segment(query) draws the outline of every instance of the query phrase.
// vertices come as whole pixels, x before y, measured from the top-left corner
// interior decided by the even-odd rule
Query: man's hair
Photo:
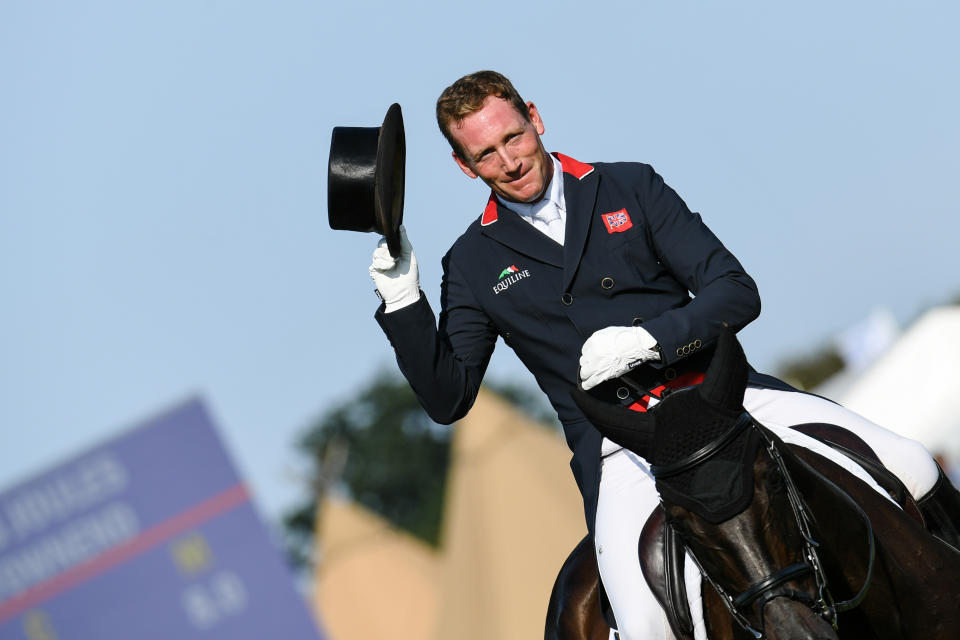
[[[481,109],[487,97],[492,96],[506,100],[529,122],[530,118],[527,106],[510,81],[500,73],[488,70],[483,70],[464,76],[445,89],[437,100],[436,115],[439,128],[457,155],[466,160],[463,151],[452,136],[451,131],[452,124],[459,124],[467,116]]]

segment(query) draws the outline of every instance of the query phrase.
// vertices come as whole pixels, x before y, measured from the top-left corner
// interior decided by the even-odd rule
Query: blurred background
[[[418,418],[392,431],[353,406],[384,385],[398,388],[392,351],[372,317],[378,303],[366,271],[376,236],[329,230],[326,217],[326,165],[333,126],[379,126],[390,103],[403,106],[407,147],[405,224],[419,260],[423,291],[438,305],[441,256],[486,203],[486,188],[461,174],[434,122],[433,105],[439,91],[465,73],[489,67],[505,73],[545,119],[545,145],[584,161],[636,160],[651,163],[736,255],[759,284],[764,313],[740,334],[752,365],[833,397],[900,432],[919,438],[952,469],[960,458],[960,388],[958,229],[960,92],[954,78],[960,47],[953,32],[960,10],[952,3],[807,2],[790,8],[752,1],[705,7],[642,2],[469,4],[299,1],[31,2],[0,3],[0,489],[11,487],[188,398],[202,398],[273,542],[299,568],[301,593],[323,606],[314,572],[322,566],[315,536],[317,497],[335,495],[378,516],[374,527],[398,527],[436,554],[453,546],[443,510],[452,459],[448,430]],[[531,377],[502,343],[491,362],[487,380],[536,422],[549,421]],[[404,496],[384,491],[398,476],[370,477],[416,448],[427,451],[419,468],[435,470]],[[561,448],[556,464],[573,499],[574,519],[557,548],[569,549],[579,538],[579,501]]]

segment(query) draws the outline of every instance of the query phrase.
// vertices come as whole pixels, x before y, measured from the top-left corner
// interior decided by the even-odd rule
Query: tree
[[[844,366],[844,362],[838,351],[831,346],[822,348],[808,355],[791,358],[777,367],[776,376],[796,387],[803,390],[810,390],[842,370]]]
[[[533,420],[552,427],[562,433],[562,426],[553,407],[548,402],[545,394],[539,390],[526,385],[495,380],[491,380],[485,383],[486,388],[496,393]]]
[[[422,409],[406,381],[397,376],[381,372],[354,398],[325,411],[296,445],[312,462],[312,492],[303,503],[286,515],[284,519],[289,554],[294,564],[301,566],[309,561],[315,523],[317,501],[324,492],[334,488],[346,492],[352,499],[432,545],[438,545],[443,497],[450,454],[450,429],[433,422]]]

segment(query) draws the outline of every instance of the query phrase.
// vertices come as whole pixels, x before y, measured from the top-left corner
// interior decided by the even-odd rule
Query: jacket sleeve
[[[649,232],[648,240],[658,260],[695,297],[684,306],[669,310],[645,323],[644,327],[657,339],[661,346],[661,365],[669,365],[714,343],[724,323],[738,331],[758,316],[760,311],[760,298],[755,282],[745,271],[737,259],[704,224],[699,214],[690,211],[678,194],[649,166],[641,164],[640,176],[636,183],[636,193],[647,221]]]
[[[497,330],[478,304],[466,281],[451,262],[449,252],[443,261],[444,273],[441,289],[441,311],[438,325],[431,307],[423,294],[418,302],[388,314],[382,304],[374,316],[394,348],[399,366],[428,415],[438,423],[449,424],[465,416],[474,402],[496,341]]]

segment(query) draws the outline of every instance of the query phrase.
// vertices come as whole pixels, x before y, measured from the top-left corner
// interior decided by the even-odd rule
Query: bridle
[[[651,473],[657,480],[679,474],[707,461],[748,427],[757,431],[766,443],[766,451],[775,463],[785,485],[789,502],[804,542],[804,560],[773,572],[753,584],[736,596],[729,594],[703,570],[703,566],[688,546],[687,551],[697,565],[705,579],[713,586],[737,623],[759,640],[765,636],[752,626],[742,611],[761,598],[759,627],[763,628],[763,611],[766,603],[778,597],[786,597],[803,602],[837,631],[839,613],[855,608],[865,600],[871,581],[875,557],[875,538],[869,518],[860,506],[844,491],[814,469],[810,469],[822,481],[833,488],[862,517],[867,529],[869,560],[864,582],[857,594],[849,600],[834,603],[828,587],[827,579],[817,552],[819,545],[812,536],[809,511],[793,480],[780,452],[770,434],[757,423],[749,413],[743,412],[730,430],[685,458],[668,465],[651,465]],[[782,584],[797,577],[813,572],[817,588],[817,596],[791,589],[775,590]]]

